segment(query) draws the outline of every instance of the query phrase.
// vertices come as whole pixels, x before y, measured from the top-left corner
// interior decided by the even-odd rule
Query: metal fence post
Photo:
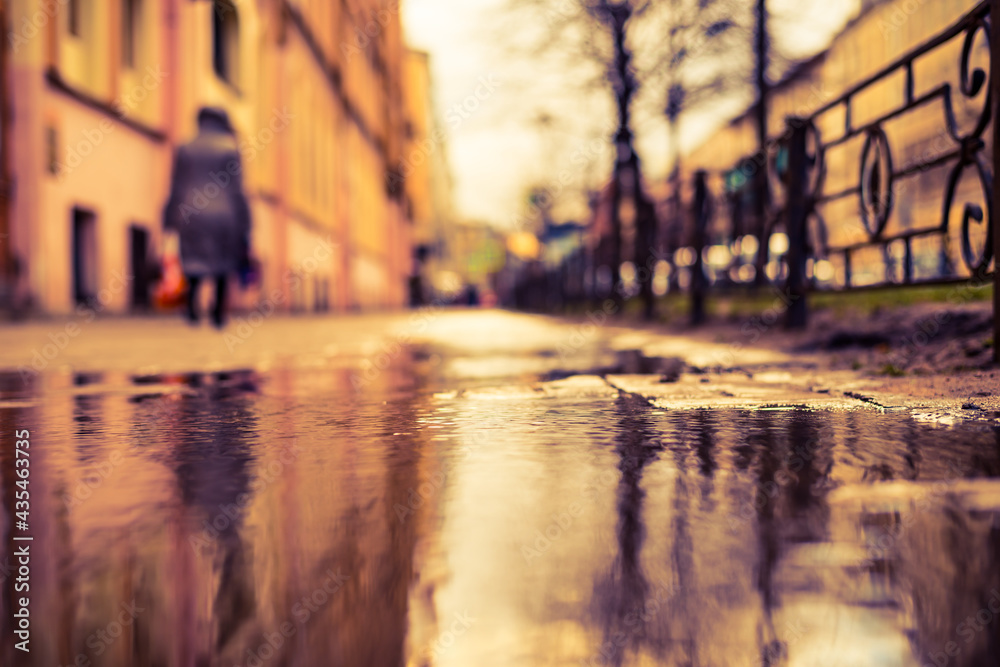
[[[990,79],[992,103],[992,122],[993,140],[992,155],[993,177],[992,208],[988,223],[992,230],[994,272],[993,279],[993,363],[1000,363],[1000,312],[1000,273],[997,269],[1000,265],[1000,191],[1000,175],[997,170],[1000,163],[1000,0],[992,0],[990,5],[991,47]]]
[[[806,222],[808,213],[807,188],[808,181],[806,151],[807,120],[801,118],[793,117],[787,121],[790,132],[790,139],[788,147],[788,184],[785,227],[788,238],[786,297],[789,303],[785,323],[787,328],[804,328],[808,321],[806,265],[808,252],[807,247]]]
[[[707,173],[703,170],[697,170],[694,175],[694,189],[692,209],[694,228],[692,247],[695,255],[691,269],[690,293],[691,297],[691,324],[696,326],[705,322],[705,295],[707,288],[707,281],[704,271],[703,253],[706,241],[706,235],[709,213],[709,200],[707,186]]]

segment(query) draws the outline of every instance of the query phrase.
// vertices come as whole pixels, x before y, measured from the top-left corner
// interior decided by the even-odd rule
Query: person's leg
[[[188,284],[187,301],[187,319],[193,323],[197,322],[199,318],[198,307],[198,299],[199,293],[198,289],[200,285],[200,277],[194,276],[186,276],[186,280]]]
[[[213,323],[218,327],[222,327],[224,323],[225,313],[225,308],[227,280],[225,275],[216,276],[215,291],[215,298],[213,310]]]

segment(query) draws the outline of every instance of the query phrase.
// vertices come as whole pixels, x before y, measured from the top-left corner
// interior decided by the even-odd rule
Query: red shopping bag
[[[164,239],[164,249],[162,263],[161,277],[154,294],[154,301],[157,307],[163,309],[173,309],[184,303],[186,294],[187,286],[181,267],[179,252],[179,242],[176,234],[167,234]]]

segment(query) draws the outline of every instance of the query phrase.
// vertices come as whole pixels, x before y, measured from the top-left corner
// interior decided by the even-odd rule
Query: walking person
[[[235,134],[225,110],[207,107],[200,110],[198,116],[198,134],[194,139],[178,148],[174,160],[170,197],[164,211],[164,229],[178,232],[181,266],[188,284],[186,317],[192,323],[199,321],[198,292],[203,280],[214,280],[214,299],[211,315],[214,326],[221,328],[225,323],[227,276],[244,269],[249,261],[250,216],[248,203],[242,188],[242,168]]]

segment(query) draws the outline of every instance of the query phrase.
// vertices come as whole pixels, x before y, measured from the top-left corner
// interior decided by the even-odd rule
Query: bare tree
[[[634,147],[634,137],[631,124],[631,106],[639,85],[632,64],[632,55],[626,43],[627,32],[630,22],[652,6],[650,1],[613,3],[603,0],[589,4],[588,13],[601,23],[610,34],[613,45],[613,57],[609,77],[616,102],[618,125],[614,134],[615,160],[611,191],[612,241],[612,258],[622,258],[623,201],[629,201],[632,220],[625,221],[634,225],[634,264],[639,267],[640,289],[646,317],[653,315],[652,266],[648,266],[654,241],[656,224],[655,210],[643,187],[639,157]],[[620,287],[620,263],[615,262],[611,269],[614,299],[620,303],[625,295]]]
[[[622,301],[620,267],[623,260],[632,260],[637,268],[644,315],[652,318],[654,307],[652,282],[658,233],[655,208],[644,187],[643,168],[635,147],[635,118],[651,100],[659,100],[653,113],[668,122],[670,178],[677,194],[681,169],[681,117],[719,100],[741,95],[752,101],[760,150],[767,146],[769,70],[771,59],[766,0],[748,3],[737,0],[508,0],[505,9],[512,23],[503,25],[504,39],[515,41],[517,55],[531,57],[533,78],[554,74],[576,84],[576,93],[612,92],[615,127],[609,132],[614,156],[611,181],[606,190],[611,214],[611,231],[607,256],[617,260],[608,262],[616,300]],[[766,197],[757,197],[760,209],[766,206]],[[680,202],[675,200],[675,211],[680,211]]]
[[[681,199],[681,116],[748,87],[750,71],[738,64],[742,60],[731,57],[743,49],[748,42],[752,17],[745,4],[732,0],[662,0],[657,6],[655,19],[651,21],[660,38],[652,46],[653,65],[648,68],[650,78],[643,83],[648,92],[644,99],[654,101],[652,113],[656,115],[665,114],[668,127],[670,201],[670,210],[663,233],[669,237],[668,246],[677,247],[683,243],[681,237],[684,214]],[[676,286],[676,271],[671,276],[672,285]]]
[[[657,113],[665,113],[669,129],[671,175],[680,171],[680,121],[682,115],[716,100],[721,96],[747,86],[749,73],[732,55],[740,52],[749,37],[751,17],[744,4],[733,0],[661,0],[657,6],[657,15],[651,22],[661,37],[651,57],[655,59],[644,86],[651,90],[650,99],[665,100],[665,105],[658,107]]]
[[[621,285],[620,265],[623,258],[631,257],[637,267],[645,313],[652,316],[654,302],[652,291],[651,260],[656,231],[655,207],[644,190],[640,160],[635,148],[631,117],[633,103],[642,75],[636,72],[630,42],[632,28],[658,3],[654,0],[510,0],[518,21],[538,39],[528,50],[536,57],[568,58],[567,71],[580,74],[583,86],[609,88],[613,94],[616,124],[611,136],[614,158],[613,172],[609,192],[612,228],[608,255],[613,259],[609,265],[614,299],[620,304],[624,297]],[[624,252],[627,239],[634,242],[628,253]]]
[[[511,0],[506,7],[517,27],[505,26],[505,38],[515,40],[517,55],[531,57],[540,70],[556,71],[578,83],[578,93],[589,94],[598,90],[612,93],[615,125],[609,134],[613,149],[612,177],[607,192],[612,225],[606,254],[615,298],[620,304],[624,296],[620,272],[621,261],[631,259],[636,269],[644,315],[650,319],[654,313],[653,275],[658,229],[655,207],[645,188],[641,160],[635,148],[634,107],[641,86],[656,91],[668,90],[666,113],[670,125],[673,174],[679,174],[679,118],[684,111],[704,103],[739,82],[746,84],[748,73],[735,69],[721,57],[724,49],[733,47],[741,25],[747,25],[746,17],[737,15],[742,5],[734,0]],[[710,57],[716,58],[713,68],[704,66]]]

